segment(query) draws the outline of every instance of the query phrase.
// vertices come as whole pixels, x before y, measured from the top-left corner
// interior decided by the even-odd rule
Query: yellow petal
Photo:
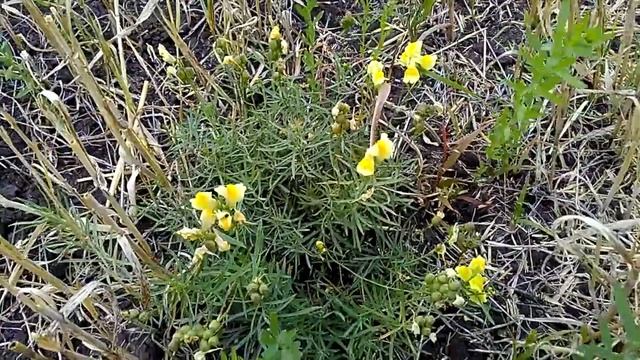
[[[213,211],[213,209],[205,209],[201,211],[200,219],[203,231],[204,230],[208,230],[212,227],[216,220],[216,217]]]
[[[373,76],[373,74],[383,71],[384,67],[384,66],[381,62],[374,60],[373,60],[368,64],[367,69],[367,73]]]
[[[216,193],[225,198],[227,205],[231,207],[235,207],[237,203],[243,200],[246,191],[246,187],[243,184],[239,183],[237,184],[229,184],[225,186],[222,185],[215,188]]]
[[[422,50],[422,41],[420,40],[416,40],[418,41],[408,43],[405,49],[404,53],[410,58],[416,58],[420,57],[420,54]]]
[[[420,78],[420,74],[416,66],[409,66],[405,71],[403,81],[408,84],[413,84],[418,82]]]
[[[327,250],[325,245],[324,242],[318,240],[318,241],[315,242],[315,246],[317,251],[321,254],[325,253],[326,251]]]
[[[479,275],[474,276],[470,281],[469,279],[469,287],[476,292],[481,292],[483,291],[486,280],[483,276],[478,274]]]
[[[363,158],[358,164],[356,169],[359,174],[363,176],[370,176],[374,174],[375,168],[375,161],[374,157],[370,154],[366,154]]]
[[[486,265],[486,260],[481,256],[475,257],[477,258],[472,259],[469,265],[474,274],[478,274],[484,272]]]
[[[419,58],[418,63],[423,70],[428,71],[426,70],[431,70],[435,65],[437,60],[437,56],[435,55],[424,55]]]
[[[270,33],[269,38],[270,41],[280,41],[282,37],[281,38],[280,27],[277,25],[273,27]]]
[[[404,52],[400,55],[399,63],[404,66],[407,67],[410,65],[411,61],[411,59],[408,53]]]
[[[394,148],[393,143],[388,137],[387,133],[382,133],[380,138],[374,145],[376,148],[376,156],[381,160],[385,160],[390,158],[393,154]]]
[[[176,232],[176,234],[183,238],[183,239],[188,241],[197,239],[201,232],[201,230],[196,228],[186,228],[186,227]]]
[[[190,200],[192,207],[197,210],[204,210],[206,209],[213,210],[217,208],[217,201],[213,197],[211,192],[198,192],[193,199]]]
[[[381,70],[371,74],[372,81],[375,86],[378,86],[385,82],[386,79],[385,76],[384,72]]]
[[[219,211],[215,214],[218,220],[218,225],[221,229],[225,231],[229,231],[233,226],[233,220],[229,212],[225,211]]]
[[[468,282],[471,278],[473,276],[473,272],[472,271],[469,267],[465,266],[459,266],[455,268],[457,274],[459,278],[466,282]]]

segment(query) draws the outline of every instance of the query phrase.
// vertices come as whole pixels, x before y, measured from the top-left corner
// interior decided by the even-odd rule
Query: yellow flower
[[[237,210],[234,213],[233,217],[233,221],[239,224],[242,224],[246,223],[246,219],[245,215],[241,212]]]
[[[219,211],[216,213],[216,217],[218,220],[218,226],[225,231],[229,231],[233,226],[233,220],[229,212],[225,211]]]
[[[437,61],[437,56],[435,55],[424,55],[419,58],[418,63],[421,68],[426,71],[431,70],[435,65]]]
[[[273,27],[270,33],[269,38],[270,41],[280,41],[282,38],[280,31],[280,27],[277,25]]]
[[[437,245],[434,250],[436,251],[434,252],[442,257],[444,257],[446,253],[446,245],[443,243],[441,243]]]
[[[416,60],[420,57],[422,49],[422,41],[418,40],[417,41],[408,43],[404,51],[400,57],[400,64],[406,67],[408,67],[415,64]]]
[[[363,176],[370,176],[374,174],[375,170],[375,160],[373,155],[368,151],[367,152],[363,158],[358,164],[356,169],[359,174]]]
[[[217,200],[214,199],[211,192],[198,192],[193,199],[190,200],[192,207],[197,210],[203,210],[207,209],[209,210],[213,210],[217,208],[218,204]]]
[[[317,251],[321,254],[325,253],[327,250],[325,245],[324,242],[318,240],[318,241],[315,242],[315,247]]]
[[[203,230],[210,230],[211,228],[214,224],[216,220],[216,217],[213,209],[205,209],[201,211],[200,217],[201,225]]]
[[[406,47],[404,51],[400,56],[399,63],[406,67],[403,80],[406,83],[413,84],[419,81],[420,77],[418,66],[426,71],[432,69],[435,65],[438,57],[434,55],[421,55],[422,47],[422,41],[419,40],[414,42],[410,42]]]
[[[162,44],[158,44],[158,52],[162,60],[167,63],[172,65],[176,63],[176,58],[171,54],[169,52]]]
[[[289,47],[287,41],[283,40],[281,40],[280,43],[280,47],[282,54],[282,55],[286,55],[288,52]]]
[[[370,150],[370,153],[376,157],[380,160],[385,160],[393,156],[394,147],[393,143],[388,137],[387,133],[382,133],[380,138],[373,146]]]
[[[176,232],[176,234],[183,238],[185,240],[189,241],[197,239],[201,233],[201,230],[196,228],[186,228],[186,227]]]
[[[468,282],[473,276],[474,275],[472,270],[467,266],[462,265],[464,266],[459,266],[455,268],[457,274],[459,278],[466,282]]]
[[[227,241],[223,240],[220,236],[216,235],[215,241],[219,252],[225,252],[230,250],[230,245]]]
[[[478,304],[486,303],[487,301],[487,294],[483,292],[481,293],[474,294],[470,296],[470,300],[475,303]]]
[[[237,203],[243,200],[246,191],[246,187],[243,184],[239,183],[237,184],[229,184],[225,186],[221,185],[214,189],[219,195],[225,198],[227,205],[231,207],[235,207]]]
[[[420,78],[420,74],[416,66],[412,64],[412,66],[407,67],[404,74],[403,81],[404,82],[408,84],[414,84],[418,82]]]
[[[469,265],[469,267],[474,272],[472,273],[478,274],[484,272],[486,264],[486,261],[484,257],[480,256],[476,257],[477,258],[472,259]]]
[[[372,60],[367,67],[367,72],[371,77],[372,81],[375,86],[378,86],[385,82],[384,66],[380,61]]]
[[[166,69],[166,74],[169,76],[177,76],[177,69],[173,66],[168,66]]]
[[[486,280],[482,275],[479,274],[475,276],[470,280],[469,281],[469,288],[478,293],[483,292],[484,287]]]
[[[236,64],[235,58],[233,56],[227,55],[228,56],[224,56],[222,64],[225,65],[229,65]]]

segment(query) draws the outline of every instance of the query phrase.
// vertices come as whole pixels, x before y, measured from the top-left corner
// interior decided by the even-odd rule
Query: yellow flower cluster
[[[420,78],[420,73],[419,69],[426,71],[431,70],[435,65],[437,61],[437,56],[428,54],[422,55],[422,40],[416,40],[418,41],[408,43],[399,59],[398,63],[406,68],[404,73],[403,82],[410,84],[414,84],[418,82]],[[367,72],[373,83],[376,87],[384,83],[386,80],[384,72],[384,66],[380,61],[372,60],[367,67]]]
[[[280,27],[277,25],[272,28],[269,37],[269,43],[271,50],[276,52],[277,56],[278,57],[282,55],[286,55],[288,52],[288,45],[287,41],[283,39],[280,31]]]
[[[467,283],[471,293],[470,300],[476,303],[485,303],[487,300],[487,294],[485,290],[485,287],[487,280],[483,275],[486,265],[485,257],[479,256],[471,260],[468,266],[463,265],[456,267],[455,271],[460,279]]]
[[[211,192],[198,192],[190,201],[192,208],[196,210],[200,211],[201,228],[183,228],[176,233],[184,239],[189,241],[198,240],[205,240],[209,239],[213,236],[215,240],[215,246],[205,242],[205,248],[202,246],[194,257],[201,261],[209,249],[216,248],[220,251],[226,251],[230,249],[229,243],[216,234],[212,229],[216,225],[225,232],[230,231],[234,226],[234,224],[242,224],[246,222],[246,217],[237,207],[244,197],[247,188],[242,184],[230,184],[218,186],[214,189],[216,193],[224,199],[224,203],[215,198]]]
[[[362,160],[358,164],[356,169],[359,174],[363,176],[370,176],[374,174],[375,170],[376,160],[381,161],[391,158],[393,156],[394,146],[392,141],[388,137],[387,133],[382,133],[380,139],[372,146],[368,148]]]
[[[420,73],[418,69],[418,66],[425,71],[432,69],[435,65],[437,60],[437,55],[422,55],[422,41],[419,40],[414,42],[409,43],[400,57],[399,63],[406,67],[403,80],[405,83],[412,84],[417,83],[420,78]]]

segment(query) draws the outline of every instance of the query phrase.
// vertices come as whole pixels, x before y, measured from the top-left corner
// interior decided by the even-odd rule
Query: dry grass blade
[[[21,289],[11,285],[6,277],[0,275],[0,286],[6,289],[21,302],[30,308],[35,312],[47,318],[52,321],[57,322],[63,332],[67,335],[73,336],[81,340],[87,346],[102,353],[108,359],[126,359],[134,360],[138,359],[122,348],[111,349],[103,342],[84,330],[69,321],[61,314],[41,301],[33,299],[24,293]]]
[[[373,146],[376,141],[377,137],[377,126],[381,116],[384,105],[390,95],[391,87],[389,83],[386,82],[379,87],[377,96],[371,121],[370,142],[370,146]]]
[[[485,122],[482,126],[471,133],[464,136],[464,137],[457,141],[457,145],[451,150],[451,152],[444,162],[440,170],[441,174],[442,174],[452,167],[457,161],[459,158],[483,131],[487,128],[489,124]]]
[[[51,360],[51,358],[46,357],[34,351],[29,348],[24,344],[18,341],[15,341],[10,344],[8,348],[12,351],[21,355],[29,359],[38,360]]]

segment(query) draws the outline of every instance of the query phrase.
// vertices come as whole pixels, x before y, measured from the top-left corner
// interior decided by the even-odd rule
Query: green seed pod
[[[203,325],[199,324],[197,324],[193,326],[193,330],[195,331],[197,336],[201,336],[203,333],[205,329]]]
[[[259,293],[263,295],[268,295],[268,294],[270,290],[268,286],[269,285],[263,284],[262,283],[259,287]]]
[[[248,285],[247,286],[246,288],[248,292],[254,293],[259,291],[260,285],[254,282],[253,282]]]
[[[461,287],[460,281],[454,280],[449,283],[449,288],[452,290],[456,291],[460,289]]]
[[[176,335],[180,335],[181,336],[187,333],[192,328],[188,325],[185,325],[181,327],[176,331]]]
[[[202,339],[201,341],[200,339],[199,349],[200,351],[205,352],[209,351],[211,347],[208,342],[208,340]]]
[[[416,316],[414,320],[414,322],[420,326],[422,326],[423,325],[425,320],[424,316]]]
[[[449,291],[449,286],[446,284],[444,284],[439,287],[439,292],[444,293],[448,293]]]
[[[217,336],[213,336],[208,339],[208,343],[210,347],[215,347],[219,345],[219,338]]]
[[[425,336],[429,336],[431,333],[431,329],[428,327],[425,327],[421,328],[421,335]]]
[[[260,304],[262,300],[262,296],[259,294],[254,292],[250,294],[250,298],[253,303],[257,305],[258,304]]]
[[[178,350],[181,344],[181,342],[178,338],[174,337],[170,342],[168,346],[168,350],[172,352],[174,352]]]
[[[195,330],[196,329],[191,329],[184,335],[185,341],[189,341],[191,339],[195,338],[199,338],[200,333]]]
[[[425,275],[425,283],[428,284],[432,283],[435,279],[436,278],[434,274],[430,273],[429,273]]]
[[[132,309],[128,311],[128,317],[132,319],[139,317],[140,311],[136,309]]]
[[[438,292],[433,292],[431,295],[432,302],[437,302],[442,299],[442,294]]]
[[[435,318],[431,315],[429,315],[425,317],[425,324],[428,324],[430,328],[431,326],[435,321]]]
[[[439,274],[437,278],[438,282],[441,282],[439,283],[443,284],[448,282],[448,276],[447,278],[446,274]]]
[[[449,291],[447,294],[447,296],[448,300],[452,300],[452,301],[456,299],[457,295],[457,292],[455,291]]]
[[[208,328],[211,330],[215,333],[216,333],[221,329],[222,325],[220,321],[216,320],[213,320],[209,323]]]
[[[209,329],[208,329],[204,331],[203,331],[202,335],[202,339],[204,340],[208,340],[210,337],[215,335],[215,332],[213,330]]]
[[[140,322],[144,323],[148,322],[151,318],[151,313],[148,311],[144,311],[139,314],[138,319]]]
[[[204,245],[207,249],[208,250],[212,252],[216,252],[217,250],[217,243],[216,245],[215,241],[209,240],[204,242]]]

